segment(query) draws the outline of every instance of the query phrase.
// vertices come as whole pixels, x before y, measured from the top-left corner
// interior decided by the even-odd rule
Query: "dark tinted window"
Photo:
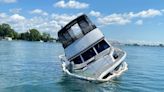
[[[67,32],[66,32],[62,35],[66,38],[65,39],[69,41],[70,39],[71,41],[71,37],[69,33]]]
[[[65,45],[71,44],[71,43],[73,40],[68,32],[64,32],[63,35],[63,39],[62,40],[64,41],[62,41],[64,44]],[[65,47],[66,46],[64,46],[64,47]]]
[[[104,40],[100,42],[96,45],[95,44],[95,48],[97,51],[99,53],[106,49],[110,47]]]
[[[79,26],[80,26],[84,34],[86,34],[96,28],[97,27],[93,24],[91,23],[93,22],[89,21],[89,19],[85,19],[87,20],[82,20],[79,22]]]
[[[79,55],[77,58],[76,56],[76,58],[72,60],[75,64],[81,64],[82,62],[81,58],[80,57]]]
[[[96,54],[93,49],[94,48],[92,48],[88,50],[82,54],[82,56],[84,60],[85,61],[86,61],[92,57],[96,55]]]
[[[89,32],[91,28],[90,29],[89,23],[88,23],[84,20],[83,20],[79,22],[79,24],[81,28],[85,34]]]

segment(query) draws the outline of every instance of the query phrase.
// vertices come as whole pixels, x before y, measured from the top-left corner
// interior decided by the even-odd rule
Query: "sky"
[[[96,25],[97,27],[101,29],[105,36],[110,40],[114,40],[122,42],[130,42],[153,43],[164,43],[164,35],[163,37],[164,31],[164,1],[162,0],[0,0],[0,24],[5,23],[6,23],[10,24],[13,29],[18,32],[24,32],[30,29],[35,28],[42,32],[46,32],[50,33],[55,37],[57,37],[57,32],[62,28],[60,27],[65,25],[73,19],[82,14],[86,14]]]

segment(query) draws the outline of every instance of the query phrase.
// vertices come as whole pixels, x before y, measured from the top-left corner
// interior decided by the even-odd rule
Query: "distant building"
[[[5,37],[5,40],[10,41],[12,41],[12,38],[10,37]]]
[[[44,41],[42,40],[38,41],[42,43]]]

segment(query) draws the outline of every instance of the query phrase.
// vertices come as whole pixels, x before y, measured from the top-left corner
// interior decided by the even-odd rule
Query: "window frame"
[[[96,51],[98,54],[111,47],[108,42],[104,39],[98,42],[97,44],[94,45],[94,47]],[[104,46],[102,46],[102,44],[99,44],[104,41],[106,45],[108,45],[108,47],[105,48]],[[96,45],[101,45],[100,47],[103,47],[103,48],[100,48],[101,50],[98,50],[98,48],[96,47]],[[103,45],[104,45],[104,44]]]
[[[82,57],[84,61],[85,62],[97,55],[97,54],[92,46],[91,48],[90,48],[81,54]],[[87,52],[88,51],[91,55],[91,53],[95,55],[89,56],[91,57],[87,57],[85,56]],[[89,52],[89,50],[92,50],[94,52]],[[86,60],[86,58],[87,58],[87,59]]]
[[[74,64],[82,64],[83,62],[82,57],[81,59],[81,55],[78,55],[78,56],[71,60]],[[77,61],[73,61],[77,58],[80,57],[81,62],[79,63],[74,63]]]

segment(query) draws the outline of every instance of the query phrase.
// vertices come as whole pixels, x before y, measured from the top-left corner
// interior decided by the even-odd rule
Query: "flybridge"
[[[58,32],[59,41],[62,43],[64,48],[65,48],[71,44],[78,39],[82,37],[88,33],[89,32],[96,28],[96,27],[89,19],[86,15],[82,15],[72,21],[63,28]]]

